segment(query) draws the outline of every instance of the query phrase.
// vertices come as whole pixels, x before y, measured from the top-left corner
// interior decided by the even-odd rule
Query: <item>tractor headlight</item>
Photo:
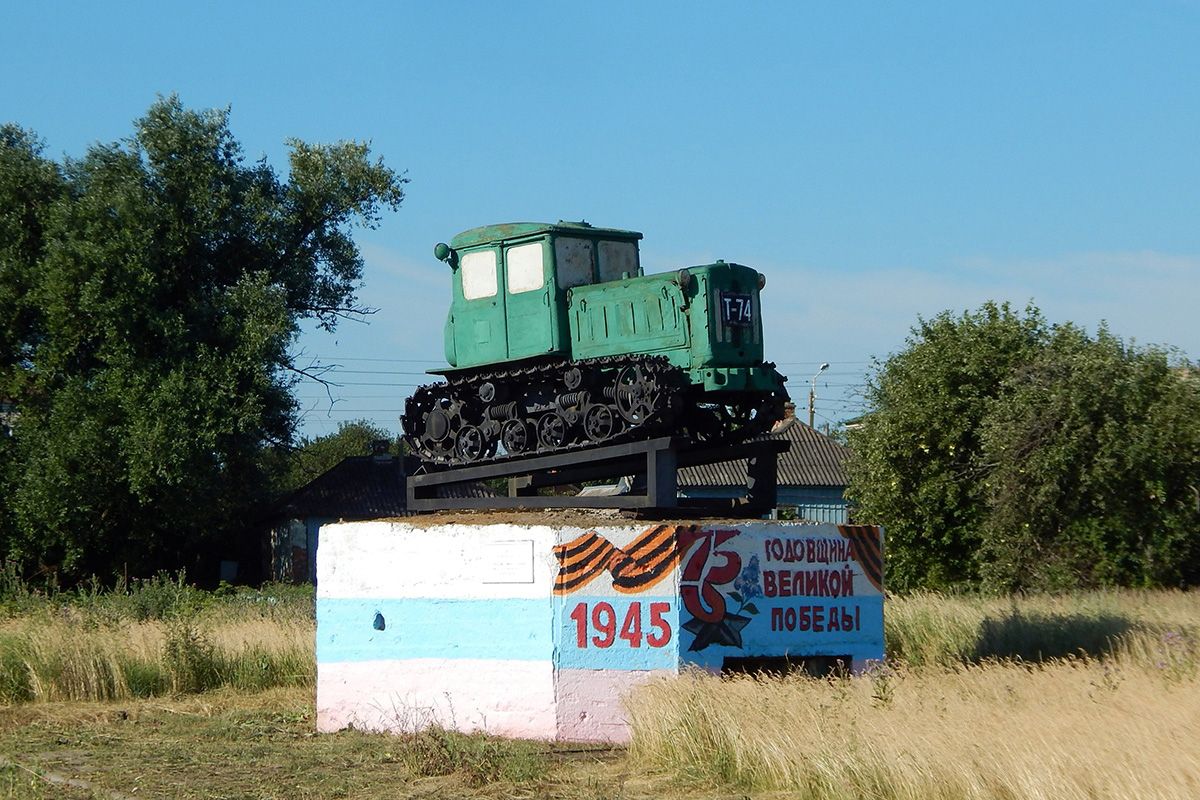
[[[457,253],[445,243],[438,243],[434,249],[434,254],[437,259],[446,262],[452,269],[456,269],[458,260]]]

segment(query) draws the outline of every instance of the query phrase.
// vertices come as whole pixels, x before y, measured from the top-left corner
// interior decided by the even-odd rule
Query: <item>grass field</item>
[[[609,798],[971,798],[1005,800],[1021,798],[1192,798],[1200,796],[1200,592],[1115,592],[1056,597],[998,598],[927,596],[888,599],[886,625],[889,661],[860,676],[831,678],[686,675],[644,686],[627,699],[636,737],[628,749],[568,746],[430,731],[411,737],[313,733],[311,592],[280,589],[215,597],[189,590],[182,582],[159,579],[119,597],[101,593],[51,598],[10,592],[0,604],[0,681],[8,689],[0,709],[0,798],[223,797],[233,798],[420,797]]]
[[[16,584],[0,595],[0,703],[65,700],[114,700],[205,691],[225,686],[251,692],[277,686],[312,686],[315,679],[313,599],[311,589],[275,586],[259,591],[205,593],[188,586],[181,577],[158,576],[114,592],[79,592],[68,594],[40,594]]]
[[[1200,593],[1125,592],[1011,599],[924,597],[888,599],[886,632],[891,661],[853,679],[737,677],[724,680],[695,674],[646,686],[629,698],[635,733],[629,757],[641,770],[667,773],[701,784],[756,790],[786,790],[793,798],[939,798],[1192,798],[1200,796]]]

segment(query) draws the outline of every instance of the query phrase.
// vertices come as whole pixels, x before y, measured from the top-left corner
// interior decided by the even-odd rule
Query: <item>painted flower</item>
[[[740,596],[740,601],[748,602],[755,598],[763,596],[759,563],[757,555],[753,555],[734,583],[733,588]]]

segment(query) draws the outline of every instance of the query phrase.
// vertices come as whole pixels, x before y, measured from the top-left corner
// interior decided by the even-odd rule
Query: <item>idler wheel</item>
[[[529,427],[523,420],[511,419],[504,424],[501,430],[501,442],[506,452],[511,455],[522,454],[530,448],[530,438]]]
[[[538,422],[537,428],[539,444],[546,449],[556,449],[562,446],[566,440],[566,422],[554,412],[543,415]]]
[[[486,449],[486,440],[482,431],[474,425],[467,425],[460,429],[456,438],[455,449],[456,453],[462,461],[472,462],[478,460],[484,453]]]
[[[608,406],[596,404],[588,408],[584,416],[584,430],[590,440],[598,442],[608,439],[615,431],[616,423],[613,413]]]
[[[450,419],[448,414],[441,409],[434,409],[427,416],[425,422],[425,438],[430,441],[437,442],[443,441],[449,433],[450,429]]]

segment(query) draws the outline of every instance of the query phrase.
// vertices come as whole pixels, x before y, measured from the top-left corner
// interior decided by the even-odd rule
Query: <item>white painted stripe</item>
[[[320,534],[317,597],[418,597],[517,598],[550,597],[558,567],[552,548],[556,542],[554,530],[547,526],[492,525],[476,526],[455,524],[424,527],[395,522],[366,522],[323,525]]]

